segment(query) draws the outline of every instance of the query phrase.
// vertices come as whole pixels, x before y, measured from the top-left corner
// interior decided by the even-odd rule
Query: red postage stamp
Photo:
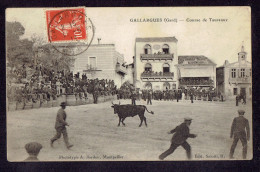
[[[85,9],[83,8],[78,8],[76,9],[69,9],[51,10],[47,10],[46,13],[47,26],[48,36],[48,41],[51,42],[68,41],[79,40],[83,40],[87,39],[87,35],[86,26],[87,22],[86,21]]]

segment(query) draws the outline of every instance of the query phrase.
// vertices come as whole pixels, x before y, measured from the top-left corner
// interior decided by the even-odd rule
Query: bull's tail
[[[147,112],[153,114],[155,113],[153,111],[149,112],[146,106],[144,106]]]

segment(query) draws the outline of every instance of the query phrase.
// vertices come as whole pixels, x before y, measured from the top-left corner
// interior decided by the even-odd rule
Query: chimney
[[[244,52],[244,41],[242,41],[241,53],[242,52]]]
[[[101,38],[97,38],[98,42],[99,45],[100,43]]]

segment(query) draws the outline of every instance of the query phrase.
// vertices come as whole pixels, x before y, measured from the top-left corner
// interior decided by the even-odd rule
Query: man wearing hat
[[[40,143],[34,142],[29,142],[31,143],[27,143],[25,146],[25,148],[27,152],[29,155],[29,157],[23,161],[39,161],[37,157],[41,149],[42,149],[42,145]]]
[[[234,158],[233,155],[237,144],[239,140],[241,140],[243,148],[243,159],[246,159],[247,151],[247,140],[248,142],[250,138],[250,134],[249,123],[248,121],[244,116],[245,111],[243,110],[238,110],[239,117],[234,118],[231,128],[231,132],[230,137],[231,139],[234,135],[234,138],[233,143],[230,150],[230,159],[232,159]],[[246,132],[245,130],[246,128]]]
[[[74,145],[69,144],[67,130],[66,131],[66,126],[70,126],[69,125],[66,121],[66,117],[67,117],[66,113],[64,109],[66,108],[66,103],[64,102],[62,102],[60,106],[62,107],[58,110],[56,119],[55,128],[57,132],[55,136],[51,139],[51,147],[53,147],[53,145],[54,141],[55,141],[61,137],[61,134],[63,134],[64,141],[68,149],[72,147]]]
[[[169,155],[173,153],[177,147],[182,146],[186,151],[188,159],[191,159],[191,148],[189,144],[188,144],[186,140],[190,137],[190,138],[194,138],[198,136],[194,134],[190,134],[189,129],[189,127],[191,123],[192,119],[190,118],[185,118],[183,123],[178,126],[174,129],[167,133],[170,134],[175,133],[172,138],[171,143],[171,144],[170,148],[163,153],[159,156],[159,159],[162,160],[168,156]]]

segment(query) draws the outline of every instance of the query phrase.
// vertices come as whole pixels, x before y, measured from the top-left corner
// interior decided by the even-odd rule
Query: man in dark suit
[[[151,102],[152,96],[152,91],[148,91],[148,97],[147,95],[148,100],[147,101],[147,105],[150,103],[152,106],[152,100]]]
[[[193,103],[193,93],[190,94],[191,103]]]
[[[66,113],[64,109],[66,108],[66,103],[64,102],[62,102],[60,106],[62,107],[58,110],[56,119],[55,128],[57,132],[55,136],[51,139],[51,147],[53,147],[53,145],[54,141],[55,141],[61,137],[61,134],[63,134],[64,141],[66,145],[66,146],[68,149],[72,147],[74,145],[69,144],[67,130],[66,131],[66,126],[70,126],[69,125],[66,121],[66,117],[67,117]]]
[[[245,111],[243,110],[238,110],[239,116],[239,117],[234,118],[231,128],[231,131],[230,138],[232,138],[234,134],[234,138],[233,143],[230,150],[230,159],[232,159],[234,158],[233,155],[237,144],[239,140],[241,140],[243,148],[243,159],[246,159],[247,151],[247,140],[248,142],[250,138],[250,134],[249,123],[248,121],[244,116]],[[246,128],[246,132],[245,130]]]
[[[238,94],[236,97],[236,106],[240,105],[239,104],[238,101],[239,103],[240,96]]]
[[[136,105],[136,96],[135,92],[132,92],[131,95],[132,105]]]
[[[174,152],[177,147],[182,146],[186,151],[188,159],[191,159],[191,148],[189,144],[185,141],[190,137],[190,138],[194,138],[198,135],[192,134],[190,134],[189,129],[189,127],[191,123],[192,118],[185,118],[184,122],[178,126],[174,129],[167,133],[170,134],[175,133],[172,138],[171,143],[171,144],[170,148],[160,155],[159,158],[161,160],[165,159],[166,157]]]

